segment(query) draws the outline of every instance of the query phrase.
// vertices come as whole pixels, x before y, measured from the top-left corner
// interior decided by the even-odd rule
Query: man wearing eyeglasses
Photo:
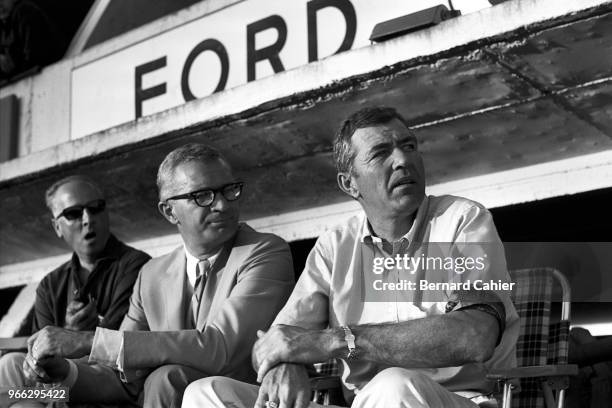
[[[110,233],[106,203],[99,187],[89,178],[77,175],[65,178],[53,184],[46,192],[46,203],[52,215],[51,222],[56,233],[73,251],[72,259],[48,274],[37,287],[32,328],[34,334],[46,326],[54,326],[76,331],[93,331],[97,326],[117,330],[128,309],[130,296],[140,268],[151,258],[146,254],[122,243]],[[11,353],[0,359],[0,386],[25,386],[26,378],[34,375],[34,369],[43,377],[48,377],[43,365],[34,365],[31,357],[21,353]],[[0,405],[4,406],[4,395],[0,395]]]
[[[187,144],[169,153],[160,166],[157,179],[160,200],[158,206],[162,215],[178,229],[184,244],[169,254],[153,259],[142,268],[130,301],[130,307],[119,331],[103,329],[96,330],[95,334],[60,331],[43,332],[31,345],[35,360],[45,360],[52,356],[77,357],[90,353],[89,365],[79,364],[71,385],[70,398],[72,402],[116,403],[133,401],[138,395],[138,403],[148,407],[179,407],[183,392],[190,382],[212,375],[221,375],[253,383],[256,376],[250,364],[251,349],[256,340],[258,330],[266,330],[288,297],[294,282],[292,260],[288,245],[275,235],[256,232],[246,224],[239,223],[239,204],[243,183],[236,179],[228,161],[212,148],[198,144]],[[64,338],[73,345],[68,350],[47,340],[52,335]]]

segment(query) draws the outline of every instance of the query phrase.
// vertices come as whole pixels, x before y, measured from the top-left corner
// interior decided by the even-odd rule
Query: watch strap
[[[347,344],[347,346],[348,350],[346,359],[349,360],[353,359],[355,357],[356,353],[355,337],[351,330],[348,326],[342,326],[343,331],[344,329],[345,336],[344,338]]]

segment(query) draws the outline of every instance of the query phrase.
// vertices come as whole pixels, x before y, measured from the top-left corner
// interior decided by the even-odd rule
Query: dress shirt
[[[189,252],[185,246],[184,248],[186,259],[186,273],[190,284],[192,289],[194,289],[198,271],[198,263],[202,260],[189,253]],[[212,268],[220,253],[221,253],[221,249],[213,255],[204,259],[207,259],[210,264],[209,268]]]
[[[348,223],[334,228],[319,238],[307,259],[305,267],[288,302],[276,318],[274,324],[288,324],[313,329],[367,324],[396,323],[441,314],[477,304],[501,302],[506,326],[492,357],[482,364],[471,363],[458,367],[425,369],[421,371],[452,391],[476,390],[486,392],[493,386],[484,378],[489,367],[510,367],[515,365],[515,345],[518,333],[518,318],[508,292],[483,292],[480,298],[457,297],[455,292],[386,291],[383,298],[367,299],[375,295],[368,285],[377,277],[372,271],[374,257],[402,254],[415,255],[430,243],[491,243],[497,253],[489,253],[487,268],[481,272],[466,274],[461,278],[509,281],[502,246],[489,212],[479,204],[463,198],[450,196],[425,197],[417,211],[413,224],[407,234],[397,242],[387,246],[393,248],[389,254],[383,247],[383,241],[371,232],[365,213],[351,218]],[[358,392],[374,375],[389,366],[368,361],[357,360],[343,361],[342,378],[348,389]],[[416,280],[428,277],[429,271],[420,271],[414,275],[400,274],[396,267],[379,275],[388,282],[399,282],[400,278]]]

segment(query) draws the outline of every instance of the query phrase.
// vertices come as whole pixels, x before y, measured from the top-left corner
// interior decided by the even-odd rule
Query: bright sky
[[[485,0],[454,0],[453,3],[454,7],[462,11],[463,14],[467,14],[484,8],[491,7],[490,3]],[[445,3],[444,1],[440,1],[437,3]]]
[[[486,0],[452,0],[453,5],[456,9],[461,10],[462,14],[467,14],[484,8],[491,7],[490,3]],[[436,5],[443,4],[450,8],[447,0],[412,0],[415,4],[415,8],[416,10],[434,6]]]

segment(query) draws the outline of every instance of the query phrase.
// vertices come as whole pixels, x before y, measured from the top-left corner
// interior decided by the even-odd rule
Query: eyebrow
[[[416,143],[417,139],[414,135],[410,134],[405,136],[401,138],[395,142],[388,141],[388,140],[377,143],[370,148],[368,152],[372,152],[381,149],[387,148],[395,143],[400,144],[411,141]]]
[[[392,143],[388,141],[384,141],[386,142],[380,142],[372,146],[369,150],[369,152],[370,152],[382,149],[387,148],[392,145]]]
[[[417,139],[416,135],[410,133],[401,137],[398,141],[398,143],[402,143],[406,141],[417,141]]]

